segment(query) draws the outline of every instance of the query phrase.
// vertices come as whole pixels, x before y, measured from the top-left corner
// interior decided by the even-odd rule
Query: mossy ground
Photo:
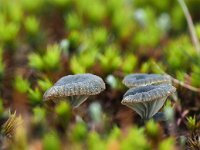
[[[178,2],[171,0],[165,0],[161,1],[155,0],[73,0],[0,0],[0,116],[1,130],[0,143],[2,148],[13,149],[48,149],[107,149],[112,150],[125,149],[158,149],[162,150],[169,149],[183,149],[186,145],[198,147],[200,119],[200,89],[200,57],[193,44],[189,32],[185,16]],[[177,92],[177,97],[169,97],[168,102],[162,110],[168,112],[171,117],[170,122],[149,122],[144,125],[138,115],[133,111],[121,104],[122,97],[127,89],[122,83],[123,76],[132,73],[160,73],[164,71],[185,84],[196,89],[189,88],[176,84]],[[60,77],[78,73],[91,73],[101,76],[106,82],[107,89],[99,95],[91,97],[76,110],[72,110],[69,104],[65,101],[55,104],[48,104],[42,101],[42,97],[45,91],[57,81]],[[200,4],[198,0],[185,0],[193,20],[198,38],[200,39],[200,28],[198,11]],[[12,122],[21,122],[15,128]]]

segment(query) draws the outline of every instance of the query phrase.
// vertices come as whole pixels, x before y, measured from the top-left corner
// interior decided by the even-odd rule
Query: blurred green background
[[[0,114],[1,132],[0,143],[4,149],[22,150],[26,149],[37,150],[73,149],[105,150],[130,150],[135,149],[142,150],[157,149],[161,150],[180,149],[185,146],[186,136],[199,127],[200,100],[200,56],[194,45],[190,35],[186,18],[178,1],[169,0],[47,0],[0,0]],[[178,101],[170,101],[165,107],[173,112],[173,122],[177,127],[177,133],[172,136],[163,123],[157,123],[151,120],[145,125],[141,125],[139,117],[131,110],[120,104],[123,95],[127,89],[121,83],[124,76],[131,73],[161,73],[164,71],[180,81],[196,88],[196,92],[176,84]],[[56,104],[47,105],[42,100],[43,93],[61,77],[66,75],[79,73],[91,73],[101,76],[106,82],[107,89],[101,94],[90,98],[76,110],[72,110],[66,100]],[[199,14],[200,6],[200,0],[184,0],[192,18],[198,39],[200,39],[200,18]]]

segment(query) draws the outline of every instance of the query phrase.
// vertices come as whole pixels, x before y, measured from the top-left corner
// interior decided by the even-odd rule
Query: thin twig
[[[200,53],[200,46],[199,41],[197,35],[195,31],[195,29],[191,16],[187,7],[184,1],[185,0],[178,0],[179,3],[183,11],[186,18],[188,24],[189,30],[192,40],[192,41],[194,45],[194,46],[196,49],[199,55]]]
[[[154,64],[157,68],[158,69],[164,74],[169,76],[171,78],[172,82],[183,87],[195,92],[200,92],[200,88],[197,88],[185,83],[186,82],[180,81],[177,79],[173,77],[167,73],[162,69],[160,67],[156,62],[153,62]]]
[[[192,91],[196,92],[200,92],[200,88],[197,88],[183,82],[178,80],[179,79],[174,78],[171,76],[170,76],[172,80],[172,82],[174,82],[176,84],[182,85],[181,86],[186,88]]]

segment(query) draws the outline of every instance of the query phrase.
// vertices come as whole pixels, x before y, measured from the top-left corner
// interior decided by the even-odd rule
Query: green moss
[[[5,66],[4,62],[3,61],[3,50],[0,46],[0,82],[2,79],[4,74]]]
[[[31,54],[30,54],[28,58],[29,60],[29,66],[35,69],[39,70],[43,70],[44,68],[44,64],[42,58],[39,54],[33,53]]]
[[[162,132],[163,125],[150,121],[145,124],[144,127],[132,127],[126,123],[132,121],[135,125],[139,119],[131,116],[121,117],[125,114],[130,114],[118,106],[120,100],[125,89],[121,81],[123,77],[127,74],[140,72],[145,73],[157,73],[161,74],[163,70],[179,80],[196,87],[200,87],[200,71],[199,66],[200,62],[187,28],[187,23],[182,10],[177,1],[170,0],[166,1],[150,0],[82,0],[78,1],[70,0],[20,0],[14,1],[0,0],[0,98],[0,121],[3,122],[7,116],[8,108],[16,109],[17,113],[22,113],[23,118],[27,117],[30,119],[24,119],[27,126],[19,126],[12,144],[9,143],[13,149],[32,149],[43,146],[42,148],[47,150],[64,148],[97,150],[112,149],[139,149],[143,150],[156,149],[164,150],[167,149],[173,149],[176,144],[175,140],[170,135],[167,139]],[[51,82],[67,74],[88,73],[96,73],[104,78],[107,84],[107,89],[104,94],[100,94],[90,98],[97,100],[102,100],[102,110],[99,104],[95,104],[86,103],[83,108],[71,109],[69,104],[64,100],[52,105],[48,105],[42,101],[42,97],[45,91],[54,84]],[[188,5],[191,16],[196,24],[195,27],[198,37],[200,37],[200,26],[198,22],[198,2],[189,0],[185,3]],[[164,112],[170,121],[176,121],[177,117],[177,107],[173,108],[169,102],[164,108]],[[29,99],[21,111],[18,105],[18,97],[13,97],[13,92],[23,93],[23,95]],[[188,101],[198,99],[195,94],[181,93],[182,88],[178,88],[177,90],[182,99],[182,107],[185,108],[185,94]],[[195,117],[188,117],[186,124],[189,130],[197,129],[198,123]],[[78,112],[84,121],[80,123],[76,117]],[[188,104],[187,109],[193,114],[198,111],[194,109],[190,111],[190,107]],[[24,136],[27,129],[28,137]],[[0,146],[2,141],[0,134]],[[112,110],[107,108],[113,106]],[[9,80],[14,78],[13,82]],[[89,110],[85,109],[89,106]],[[80,109],[84,109],[82,113]],[[127,125],[131,128],[127,129]]]
[[[123,135],[120,134],[122,134],[120,128],[119,128],[116,126],[114,126],[110,132],[108,139],[108,140],[119,139],[121,138],[119,137]]]
[[[38,80],[38,84],[40,88],[44,91],[45,91],[53,85],[53,83],[47,78],[42,79]]]
[[[188,116],[190,117],[187,117],[187,124],[186,122],[187,127],[190,131],[194,131],[200,127],[200,125],[197,120],[195,115],[194,117],[190,116]]]
[[[121,149],[122,150],[128,150],[137,149],[146,150],[150,150],[150,145],[149,145],[147,140],[144,134],[144,130],[143,129],[139,129],[136,127],[134,127],[130,129],[126,138],[124,139],[122,139],[122,141],[120,145]]]
[[[59,46],[55,44],[56,45],[49,45],[47,48],[45,55],[44,54],[43,59],[45,66],[45,67],[48,71],[49,68],[49,70],[54,69],[58,69],[60,62],[61,50]]]
[[[83,123],[79,123],[75,124],[75,125],[72,130],[71,135],[71,139],[75,142],[84,142],[82,141],[86,140],[88,130],[87,129],[86,125]]]
[[[197,86],[195,87],[200,87],[200,70],[199,65],[194,65],[192,68],[191,79],[192,85]]]
[[[1,20],[0,23],[0,31],[1,37],[0,42],[13,42],[17,36],[18,32],[19,32],[19,28],[20,28],[19,24],[18,24],[14,22],[6,22],[5,20]]]
[[[88,150],[104,150],[106,146],[105,142],[101,139],[98,133],[94,132],[90,132],[88,135],[87,140],[87,146]],[[98,147],[97,145],[98,142]]]
[[[81,17],[77,16],[79,15],[75,13],[70,13],[69,15],[68,13],[65,19],[65,25],[67,29],[72,30],[77,30],[81,28],[82,26]]]
[[[101,67],[107,72],[110,72],[116,69],[120,66],[122,61],[121,58],[120,53],[119,55],[119,50],[116,46],[112,46],[112,44],[110,47],[106,48],[105,53],[103,54],[98,55],[98,59],[99,59]]]
[[[84,0],[77,2],[77,5],[79,13],[82,14],[88,19],[92,22],[95,23],[103,21],[104,18],[106,13],[106,10],[102,1],[100,0],[92,1],[94,0]]]
[[[39,55],[41,54],[34,53],[30,54],[29,57],[29,66],[33,68],[41,71],[42,70],[52,71],[53,70],[58,70],[60,66],[61,52],[61,51],[60,47],[56,44],[52,45],[48,45],[46,50],[43,56]]]
[[[195,51],[193,46],[192,46],[190,41],[189,40],[187,36],[181,36],[181,37],[177,39],[170,42],[167,46],[165,50],[167,55],[166,57],[170,67],[170,71],[174,72],[175,70],[179,70],[181,67],[181,70],[185,70],[185,71],[189,70],[191,66],[187,64],[189,63],[187,62],[193,62],[195,57],[196,57],[196,51]]]
[[[45,134],[42,141],[43,145],[43,149],[46,150],[56,150],[54,149],[58,150],[61,150],[61,145],[59,137],[55,131],[51,131],[51,132]]]
[[[46,118],[46,110],[44,108],[40,107],[35,107],[33,110],[33,122],[36,124],[44,122]]]
[[[71,116],[71,111],[70,104],[65,101],[61,101],[55,108],[55,111],[58,116],[60,120],[61,121],[66,125],[68,122]]]
[[[36,17],[32,16],[28,16],[30,17],[27,17],[24,23],[25,28],[27,32],[28,33],[32,35],[38,34],[36,33],[39,32],[39,23]]]
[[[161,142],[159,145],[159,150],[165,150],[174,149],[175,147],[174,146],[175,140],[172,138],[168,138],[162,141]]]
[[[4,110],[3,102],[2,98],[0,98],[0,118],[3,114]]]
[[[28,80],[24,79],[23,78],[22,76],[18,75],[15,77],[14,83],[14,87],[18,92],[22,93],[26,93],[28,90],[30,86],[30,84]]]
[[[127,54],[123,59],[122,66],[123,67],[121,67],[123,72],[127,74],[130,73],[134,72],[134,68],[135,70],[137,65],[137,61],[138,61],[136,56],[131,54]]]
[[[64,8],[69,5],[71,1],[69,0],[49,0],[49,1],[53,6],[57,6],[63,8]]]
[[[39,11],[44,6],[46,1],[44,0],[37,0],[33,1],[25,0],[20,0],[21,5],[23,9],[24,10],[28,12],[35,13]]]
[[[78,55],[74,55],[71,60],[70,63],[70,67],[72,71],[74,74],[79,73],[84,73],[95,64],[96,56],[97,58],[96,54],[97,56],[97,49],[95,48],[89,48],[89,49],[82,52]]]
[[[43,103],[42,102],[42,94],[38,88],[34,88],[36,89],[29,89],[28,92],[28,97],[31,103],[31,104],[35,105]]]
[[[108,33],[106,29],[104,28],[96,28],[98,29],[94,29],[92,35],[92,41],[93,41],[95,45],[100,46],[104,45],[105,44],[106,44],[108,37]]]
[[[158,136],[159,130],[158,124],[155,124],[157,123],[152,120],[151,120],[147,122],[146,127],[146,131],[149,136],[154,138]]]

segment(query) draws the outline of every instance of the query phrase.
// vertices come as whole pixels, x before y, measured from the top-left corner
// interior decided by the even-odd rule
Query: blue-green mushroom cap
[[[103,80],[99,76],[91,74],[78,74],[76,75],[71,75],[65,76],[60,79],[50,88],[44,93],[43,98],[44,101],[53,100],[65,99],[65,98],[69,99],[70,102],[74,108],[79,106],[82,103],[91,95],[96,95],[105,90],[105,84]]]
[[[142,74],[130,74],[126,76],[125,77],[123,80],[123,84],[128,87],[130,88],[135,87],[145,86],[149,85],[166,84],[168,83],[169,84],[171,83],[171,79],[170,77],[166,75],[154,74],[144,74],[140,73]]]

